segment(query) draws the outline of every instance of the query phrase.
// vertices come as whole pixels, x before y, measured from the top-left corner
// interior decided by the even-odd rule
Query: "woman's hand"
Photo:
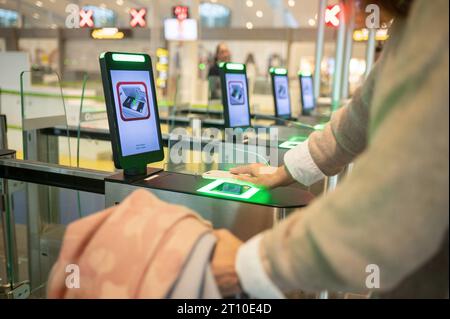
[[[242,244],[242,242],[228,231],[223,229],[215,230],[214,233],[218,239],[214,253],[212,263],[212,269],[216,282],[223,297],[235,295],[241,293],[242,290],[239,284],[239,279],[235,267],[236,256],[239,248]]]
[[[265,165],[258,163],[245,166],[238,167],[230,169],[230,173],[238,175],[236,178],[243,181],[248,182],[265,187],[270,189],[275,188],[281,186],[286,186],[291,184],[296,181],[287,173],[285,166],[278,167],[275,173],[270,174],[264,173],[264,169]],[[248,174],[246,176],[242,174]]]

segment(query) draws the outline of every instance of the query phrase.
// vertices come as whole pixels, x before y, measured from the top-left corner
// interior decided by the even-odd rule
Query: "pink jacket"
[[[144,190],[137,190],[124,200],[121,204],[70,224],[67,229],[59,257],[51,272],[48,283],[48,298],[165,298],[174,284],[194,245],[202,235],[212,231],[211,225],[187,208],[166,203],[161,201],[149,192]],[[75,265],[79,271],[79,288],[67,288],[72,286],[65,283],[74,278],[69,265]]]

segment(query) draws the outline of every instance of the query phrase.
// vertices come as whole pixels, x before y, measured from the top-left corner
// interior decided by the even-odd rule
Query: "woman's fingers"
[[[259,170],[262,165],[263,164],[252,164],[250,165],[249,165],[237,167],[230,169],[230,172],[233,174],[241,175],[242,174],[248,174],[254,176],[258,176],[259,174]]]
[[[235,167],[230,169],[230,172],[233,174],[238,174],[236,175],[243,174],[249,174],[251,173],[251,169],[250,165],[246,165],[246,166]]]
[[[258,179],[254,177],[248,176],[237,176],[236,179],[244,182],[250,182],[248,183],[258,184]]]

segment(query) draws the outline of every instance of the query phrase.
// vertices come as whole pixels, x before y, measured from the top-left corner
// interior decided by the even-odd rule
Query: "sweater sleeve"
[[[260,256],[265,269],[276,286],[285,291],[296,289],[315,291],[326,289],[337,291],[367,291],[368,266],[376,265],[380,272],[380,291],[388,291],[420,267],[438,251],[448,229],[449,215],[448,191],[449,120],[448,33],[448,2],[439,0],[431,6],[425,0],[417,0],[412,13],[409,35],[404,36],[398,51],[394,52],[388,68],[380,76],[382,89],[370,109],[377,110],[370,126],[371,133],[369,146],[357,160],[353,171],[334,192],[316,201],[309,207],[293,214],[274,229],[264,233],[260,249]],[[347,129],[341,120],[335,120],[327,130],[310,141],[311,153],[323,171],[330,175],[364,148],[364,143],[346,133],[361,130],[358,126]],[[354,105],[337,116],[348,118],[368,111],[350,111],[359,109]],[[428,35],[429,47],[421,49],[418,39]],[[343,160],[336,163],[333,159],[332,152],[342,155]],[[327,136],[331,144],[319,142]],[[326,150],[325,144],[332,147],[331,151]],[[442,30],[439,34],[432,30]],[[397,71],[402,70],[403,77]]]
[[[382,61],[377,63],[362,87],[357,90],[348,104],[334,113],[329,124],[325,127],[323,131],[317,131],[310,136],[308,145],[311,156],[316,164],[325,175],[330,176],[339,173],[345,166],[353,161],[355,157],[362,153],[366,147],[367,143],[367,130],[369,118],[369,109],[372,99],[374,85],[374,81],[378,74],[379,65]]]
[[[351,102],[334,113],[330,121],[325,127],[323,131],[317,131],[311,134],[308,140],[287,152],[284,158],[284,162],[291,176],[299,182],[308,186],[321,179],[326,175],[329,176],[337,174],[358,155],[365,149],[367,142],[367,131],[369,115],[368,109],[372,99],[374,80],[377,76],[379,67],[377,63],[363,86],[356,91],[352,98]]]

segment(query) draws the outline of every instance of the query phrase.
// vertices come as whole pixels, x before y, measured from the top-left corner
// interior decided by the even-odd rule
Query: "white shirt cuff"
[[[262,237],[261,233],[248,241],[239,248],[237,255],[235,267],[242,287],[245,292],[253,298],[270,299],[284,299],[285,297],[283,294],[271,280],[265,271],[259,254],[259,248]]]
[[[284,162],[286,167],[293,178],[300,183],[306,186],[309,186],[322,179],[326,177],[325,176],[315,163],[311,156],[308,145],[308,139],[287,152],[284,157]]]

